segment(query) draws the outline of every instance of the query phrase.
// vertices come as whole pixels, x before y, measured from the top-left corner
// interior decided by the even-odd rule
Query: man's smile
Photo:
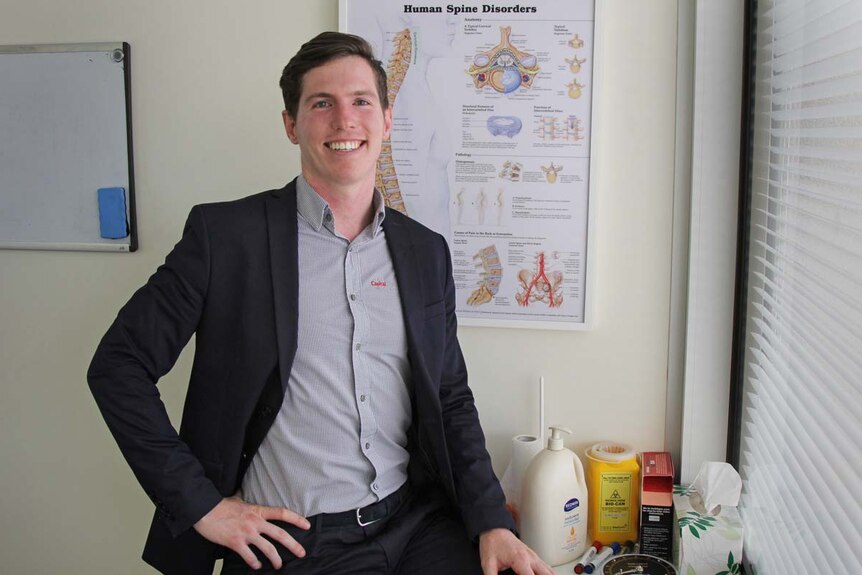
[[[332,150],[337,151],[352,151],[357,149],[364,144],[362,140],[354,140],[350,141],[339,141],[329,142],[325,145]]]

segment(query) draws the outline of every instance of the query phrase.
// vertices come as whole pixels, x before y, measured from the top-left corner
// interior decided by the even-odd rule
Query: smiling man
[[[456,334],[455,296],[448,250],[444,238],[384,205],[382,194],[374,188],[375,163],[392,124],[384,71],[365,41],[355,36],[327,31],[305,44],[283,70],[284,124],[288,138],[300,148],[302,174],[285,187],[231,202],[194,207],[182,238],[150,280],[125,305],[99,345],[88,374],[91,390],[128,463],[157,508],[143,558],[165,574],[209,575],[218,556],[225,559],[222,573],[342,574],[347,573],[493,573],[510,568],[520,574],[552,574],[550,568],[517,539],[488,456]],[[196,352],[179,435],[172,427],[154,384],[170,369],[192,334],[196,334]]]

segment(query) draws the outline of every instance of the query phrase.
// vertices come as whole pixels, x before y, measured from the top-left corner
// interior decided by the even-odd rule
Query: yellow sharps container
[[[638,541],[639,504],[639,473],[640,469],[635,452],[628,445],[609,442],[600,442],[585,450],[588,463],[587,480],[589,497],[588,518],[589,540],[599,540],[604,546],[613,542]]]

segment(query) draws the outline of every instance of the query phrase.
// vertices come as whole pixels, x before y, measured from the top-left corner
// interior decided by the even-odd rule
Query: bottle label
[[[631,530],[631,498],[633,474],[629,472],[619,473],[601,473],[600,482],[600,509],[598,521],[599,531],[606,532],[623,532]]]
[[[567,513],[579,507],[579,500],[576,498],[572,498],[565,503],[563,510]]]
[[[575,502],[576,506],[571,510],[566,512],[563,523],[564,535],[561,547],[562,550],[568,553],[574,552],[580,548],[585,538],[586,530],[580,512],[578,499],[571,499],[566,504],[567,507],[571,502]]]

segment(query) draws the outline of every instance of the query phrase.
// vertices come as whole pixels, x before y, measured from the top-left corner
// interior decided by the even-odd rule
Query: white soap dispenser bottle
[[[582,463],[575,453],[564,447],[561,433],[572,434],[571,430],[559,425],[552,425],[547,448],[536,455],[526,471],[521,492],[521,539],[536,552],[544,561],[553,566],[558,566],[576,560],[584,551],[587,545],[588,493]]]

